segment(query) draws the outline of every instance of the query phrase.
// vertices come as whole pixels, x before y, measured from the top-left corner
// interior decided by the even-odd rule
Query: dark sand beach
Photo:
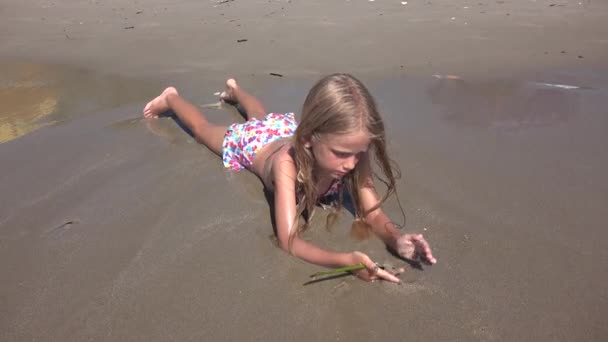
[[[608,101],[608,3],[601,1],[407,1],[243,1],[8,1],[0,5],[0,204],[0,341],[255,341],[602,341],[608,337],[605,318],[608,314],[608,252],[605,247],[608,200]],[[387,123],[391,154],[403,171],[397,190],[406,215],[404,230],[424,232],[439,262],[420,271],[391,256],[378,240],[355,241],[348,236],[351,218],[347,212],[331,233],[323,228],[323,214],[305,238],[337,251],[363,250],[379,263],[406,268],[401,286],[382,282],[367,283],[348,276],[303,286],[309,275],[323,269],[288,256],[276,246],[261,183],[252,174],[227,172],[217,157],[194,141],[172,119],[144,120],[140,114],[145,103],[171,84],[216,122],[227,124],[240,119],[233,107],[219,105],[215,94],[231,76],[264,100],[269,110],[298,112],[309,87],[324,73],[350,71],[366,83],[378,101]],[[395,197],[384,208],[397,222],[404,220]]]

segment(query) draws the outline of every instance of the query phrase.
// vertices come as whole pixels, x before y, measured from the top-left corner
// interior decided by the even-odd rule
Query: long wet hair
[[[316,163],[311,150],[306,143],[312,139],[319,139],[325,135],[335,135],[348,134],[362,130],[368,133],[371,140],[368,157],[374,160],[383,175],[381,176],[372,171],[373,177],[386,185],[386,191],[377,205],[367,211],[363,210],[358,191],[362,186],[373,186],[373,184],[362,184],[367,181],[361,175],[361,163],[357,163],[354,169],[343,177],[344,186],[340,187],[339,198],[333,205],[333,211],[327,216],[327,228],[336,222],[341,212],[345,190],[350,194],[355,211],[355,220],[353,221],[352,232],[358,238],[369,237],[370,225],[363,219],[367,214],[375,210],[395,192],[396,179],[400,178],[399,168],[387,155],[385,128],[374,99],[361,81],[348,74],[339,73],[326,76],[317,82],[309,92],[303,105],[301,118],[293,138],[293,157],[298,171],[296,180],[298,201],[297,216],[290,230],[289,241],[290,250],[293,238],[308,228],[318,202],[317,187],[318,180],[314,170]],[[301,215],[305,219],[300,223]]]

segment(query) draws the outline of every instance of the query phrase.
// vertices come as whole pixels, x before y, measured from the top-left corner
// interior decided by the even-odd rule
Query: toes
[[[148,117],[152,116],[151,106],[152,102],[150,102],[144,107],[143,112],[144,117]]]
[[[220,100],[221,100],[229,104],[234,104],[235,102],[235,101],[231,93],[226,91],[225,91],[220,94]]]
[[[224,102],[230,102],[230,100],[227,92],[223,91],[225,92],[221,92],[219,96],[220,96],[220,100]]]
[[[152,106],[152,102],[149,102],[144,108],[143,112],[144,118],[152,118],[157,116],[153,113],[153,112],[151,108]]]
[[[227,87],[232,88],[236,88],[237,84],[235,79],[231,78],[226,81],[226,83]]]

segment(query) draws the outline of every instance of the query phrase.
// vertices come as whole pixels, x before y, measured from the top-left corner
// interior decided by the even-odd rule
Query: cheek
[[[332,168],[336,166],[339,162],[338,158],[330,151],[324,149],[321,149],[314,151],[316,160],[319,165],[320,166],[324,168]]]
[[[339,158],[332,154],[329,154],[326,160],[327,165],[329,169],[335,169],[339,167],[343,164],[343,160]]]

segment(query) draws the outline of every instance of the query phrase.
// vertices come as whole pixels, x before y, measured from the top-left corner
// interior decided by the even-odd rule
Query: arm
[[[430,247],[428,243],[421,234],[402,234],[397,226],[383,211],[380,206],[368,213],[364,218],[371,227],[373,232],[392,250],[402,257],[411,260],[421,257],[429,263],[433,264],[437,262],[433,256]],[[373,181],[371,167],[368,152],[360,159],[362,176],[364,180],[359,190],[359,197],[362,202],[363,209],[367,211],[375,207],[380,201],[379,197],[375,189]]]
[[[358,263],[351,253],[338,253],[322,249],[295,236],[292,243],[291,250],[289,250],[289,238],[291,230],[297,228],[294,224],[296,221],[297,210],[296,201],[296,169],[294,163],[288,156],[278,155],[274,161],[273,169],[275,216],[276,229],[280,247],[284,250],[308,262],[327,267],[340,267]]]
[[[365,254],[357,251],[348,253],[341,253],[325,250],[301,239],[296,235],[293,239],[290,251],[289,240],[291,231],[297,228],[294,224],[297,215],[296,196],[296,168],[290,157],[283,155],[278,155],[273,162],[274,202],[275,206],[274,210],[276,230],[280,247],[284,250],[307,262],[327,267],[341,267],[360,263],[366,266],[366,270],[358,271],[357,275],[362,278],[368,280],[379,278],[394,282],[401,282],[398,278],[387,271],[378,268],[374,262]]]

